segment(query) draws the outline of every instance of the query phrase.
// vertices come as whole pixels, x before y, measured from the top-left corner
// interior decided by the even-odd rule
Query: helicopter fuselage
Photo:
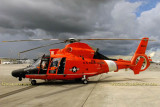
[[[131,61],[128,61],[120,59],[112,59],[108,58],[101,54],[97,50],[92,49],[88,44],[77,42],[69,44],[63,49],[50,49],[50,55],[45,55],[34,64],[26,68],[18,70],[16,70],[12,72],[12,76],[17,77],[18,77],[20,81],[23,78],[37,79],[52,80],[65,80],[82,79],[87,80],[89,76],[94,76],[99,74],[106,73],[112,71],[116,72],[120,69],[126,69],[131,68],[134,72],[134,74],[139,74],[140,71],[144,71],[148,68],[150,63],[149,62],[148,58],[145,54],[145,52],[147,45],[148,41],[144,40],[146,39],[145,37],[143,41],[143,38],[135,54],[132,58]],[[141,65],[145,64],[144,65],[144,66]]]

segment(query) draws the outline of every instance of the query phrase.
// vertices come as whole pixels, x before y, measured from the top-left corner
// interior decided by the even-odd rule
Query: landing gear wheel
[[[18,77],[20,78],[17,80],[22,81],[22,77]]]
[[[36,85],[36,80],[31,80],[31,84],[34,85]]]
[[[85,79],[84,81],[83,79],[83,83],[86,84],[89,82]]]

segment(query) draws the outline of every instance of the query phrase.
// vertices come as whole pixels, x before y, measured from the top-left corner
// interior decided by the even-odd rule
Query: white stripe
[[[117,65],[114,61],[108,60],[104,60],[107,64],[109,68],[109,71],[116,71],[117,69]]]

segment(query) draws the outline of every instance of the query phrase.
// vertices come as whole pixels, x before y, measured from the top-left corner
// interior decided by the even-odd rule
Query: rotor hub
[[[79,42],[81,40],[73,38],[68,38],[70,39],[65,40],[65,42],[74,43],[75,42]]]

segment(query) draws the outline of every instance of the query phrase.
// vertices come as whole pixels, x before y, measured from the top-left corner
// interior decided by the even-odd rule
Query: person
[[[47,61],[43,61],[41,65],[41,67],[43,70],[47,70],[47,65],[48,65]]]

